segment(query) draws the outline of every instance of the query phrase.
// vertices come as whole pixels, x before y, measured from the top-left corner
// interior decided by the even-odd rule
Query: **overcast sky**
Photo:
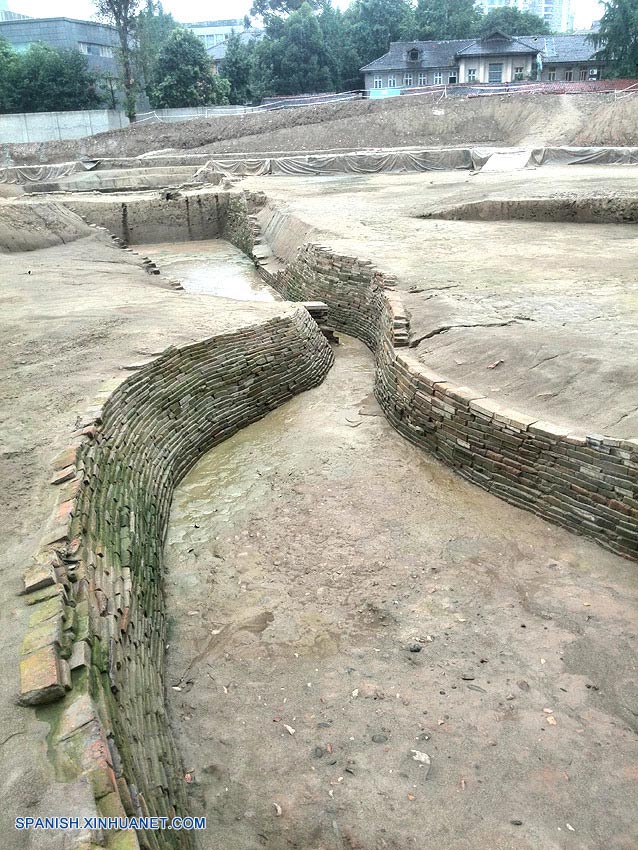
[[[170,12],[178,21],[187,22],[229,18],[241,18],[250,10],[251,0],[216,0],[212,3],[208,0],[164,0],[163,4],[165,12]],[[90,0],[57,0],[53,3],[48,0],[8,0],[8,9],[34,17],[50,17],[63,16],[84,19],[91,19],[95,17],[95,9]],[[602,6],[594,0],[572,0],[575,16],[575,24],[577,28],[587,27],[602,14]],[[348,4],[348,0],[337,0],[336,5],[344,9]]]

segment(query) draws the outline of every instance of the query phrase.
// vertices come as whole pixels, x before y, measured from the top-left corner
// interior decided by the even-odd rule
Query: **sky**
[[[241,19],[250,10],[251,0],[216,0],[212,3],[208,0],[163,0],[164,11],[172,13],[177,20],[185,23],[190,22],[231,18]],[[91,19],[95,17],[95,8],[90,0],[57,0],[53,3],[49,0],[8,0],[7,6],[10,10],[34,17],[55,17],[62,16],[83,19]],[[575,13],[575,28],[587,27],[602,15],[602,6],[595,0],[571,0]],[[344,9],[348,4],[348,0],[337,0],[336,5]]]

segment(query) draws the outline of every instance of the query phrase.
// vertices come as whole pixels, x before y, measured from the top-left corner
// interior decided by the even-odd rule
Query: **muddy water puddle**
[[[481,492],[406,442],[390,428],[372,396],[374,362],[362,344],[344,337],[333,369],[322,386],[301,395],[205,455],[182,482],[175,495],[166,548],[167,602],[171,620],[167,683],[172,720],[183,757],[193,813],[207,815],[208,829],[197,837],[202,849],[343,850],[573,847],[573,826],[581,848],[630,847],[637,828],[634,769],[638,756],[631,704],[637,582],[632,565]]]
[[[253,263],[244,253],[225,240],[215,239],[177,243],[157,243],[149,245],[136,245],[135,249],[137,253],[151,258],[158,264],[163,274],[179,281],[186,291],[194,293],[225,297],[238,300],[269,301],[278,299],[277,294],[261,280]]]

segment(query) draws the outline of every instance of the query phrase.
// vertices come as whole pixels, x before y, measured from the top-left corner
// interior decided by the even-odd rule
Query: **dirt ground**
[[[83,157],[133,156],[156,150],[172,149],[214,153],[297,151],[334,149],[351,150],[394,146],[525,145],[559,144],[580,145],[638,145],[638,99],[631,97],[616,102],[613,94],[591,94],[573,95],[509,95],[473,98],[448,98],[442,101],[439,96],[421,95],[383,100],[362,100],[235,116],[222,116],[185,122],[142,124],[84,139],[36,144],[1,145],[0,152],[16,163],[62,162]]]
[[[166,551],[172,625],[168,658],[170,708],[191,782],[192,810],[206,814],[209,828],[198,836],[202,850],[286,850],[399,850],[635,850],[638,840],[635,800],[638,765],[635,638],[638,582],[633,565],[482,492],[401,439],[386,422],[372,395],[374,361],[362,344],[345,339],[325,384],[295,399],[206,455],[184,480],[175,497]]]
[[[0,255],[2,271],[0,293],[0,478],[3,494],[0,528],[1,551],[0,628],[4,640],[0,661],[0,781],[2,850],[59,850],[62,839],[53,833],[19,833],[13,828],[16,815],[80,815],[91,811],[90,789],[57,782],[47,755],[48,724],[39,721],[35,710],[16,706],[20,649],[30,611],[20,596],[22,575],[37,550],[42,529],[54,504],[55,490],[48,485],[51,459],[68,444],[72,431],[104,381],[121,375],[125,366],[152,358],[171,344],[185,344],[286,310],[282,303],[248,303],[217,299],[215,311],[209,298],[163,289],[159,279],[145,274],[136,256],[116,248],[75,219],[75,229],[71,228],[71,215],[66,210],[57,230],[67,238],[90,231],[90,236],[39,250]],[[0,238],[12,234],[0,227]],[[32,235],[32,244],[39,244],[38,233]],[[0,207],[0,222],[8,220]]]
[[[635,438],[638,428],[638,287],[635,274],[636,223],[582,224],[553,221],[457,221],[422,217],[462,202],[483,200],[563,198],[567,205],[591,196],[607,204],[637,203],[634,167],[573,165],[499,173],[431,172],[426,174],[313,177],[264,177],[247,179],[242,185],[261,192],[313,229],[312,239],[347,255],[371,259],[379,269],[396,276],[411,318],[412,344],[425,364],[446,378],[478,390],[528,414],[573,427],[575,431]],[[283,238],[272,247],[287,260],[293,256],[298,243]]]

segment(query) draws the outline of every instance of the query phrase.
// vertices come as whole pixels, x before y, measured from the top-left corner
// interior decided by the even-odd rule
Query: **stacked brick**
[[[379,273],[370,262],[341,255],[326,248],[307,243],[300,246],[293,260],[273,274],[262,268],[261,273],[284,297],[295,300],[319,299],[329,305],[330,322],[338,330],[363,340],[377,358],[376,395],[391,423],[405,437],[444,460],[466,478],[511,503],[596,540],[611,551],[638,560],[638,440],[572,433],[570,429],[509,409],[467,387],[457,386],[428,370],[407,347],[409,343],[409,321],[393,277]],[[244,214],[255,221],[245,203]]]
[[[78,777],[91,783],[98,813],[107,816],[187,815],[184,774],[172,739],[165,706],[164,655],[166,640],[166,615],[163,584],[162,552],[174,487],[199,456],[243,427],[258,419],[296,393],[319,384],[332,364],[332,350],[304,308],[297,308],[268,321],[179,349],[171,349],[102,396],[70,448],[57,460],[54,481],[60,488],[60,504],[37,564],[28,571],[24,584],[28,602],[33,604],[32,624],[23,645],[21,699],[26,704],[50,703],[46,715],[51,724],[51,753],[58,769],[70,780]],[[73,847],[90,848],[97,842],[115,850],[189,848],[193,842],[189,832],[167,831],[75,835]]]

